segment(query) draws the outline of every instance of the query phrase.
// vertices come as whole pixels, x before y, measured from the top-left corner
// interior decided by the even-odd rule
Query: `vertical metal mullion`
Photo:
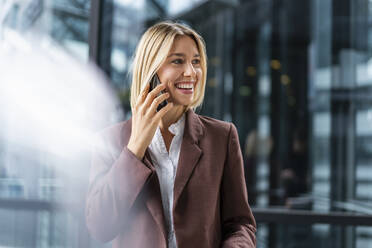
[[[356,134],[355,125],[355,90],[356,80],[353,66],[355,62],[354,57],[355,42],[353,37],[355,16],[352,0],[342,0],[341,2],[333,3],[333,39],[332,44],[333,64],[340,68],[339,75],[333,78],[339,78],[339,82],[333,82],[337,89],[332,90],[332,121],[331,169],[331,200],[344,202],[354,197],[355,191],[355,149],[354,138]],[[355,247],[355,227],[348,227],[338,228],[334,227],[332,231],[338,244],[337,247]]]
[[[91,4],[89,22],[89,42],[88,40],[89,48],[89,60],[99,65],[100,43],[102,16],[101,14],[103,5],[101,0],[91,0]]]

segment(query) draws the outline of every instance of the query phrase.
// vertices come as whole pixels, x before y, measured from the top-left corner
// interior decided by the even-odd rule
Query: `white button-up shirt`
[[[175,123],[171,125],[168,130],[174,135],[169,150],[169,155],[159,127],[157,129],[150,145],[149,146],[149,152],[157,173],[159,179],[160,187],[165,219],[168,231],[168,248],[177,248],[176,238],[174,230],[173,217],[173,199],[174,185],[182,141],[185,123],[185,114],[183,114],[181,118]]]

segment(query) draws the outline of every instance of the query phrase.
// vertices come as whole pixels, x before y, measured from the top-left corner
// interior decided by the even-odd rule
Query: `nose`
[[[194,78],[196,76],[196,72],[193,64],[191,62],[189,63],[185,63],[185,67],[184,74],[185,77],[190,77]]]

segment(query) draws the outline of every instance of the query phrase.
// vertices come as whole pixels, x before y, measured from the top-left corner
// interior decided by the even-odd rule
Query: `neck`
[[[166,113],[162,118],[159,125],[161,130],[163,130],[167,131],[170,125],[177,122],[185,111],[186,107],[181,105],[176,105],[178,106],[175,106]]]

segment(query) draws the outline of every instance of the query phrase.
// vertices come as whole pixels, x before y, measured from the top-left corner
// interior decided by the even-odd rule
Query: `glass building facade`
[[[71,54],[84,63],[92,60],[103,70],[120,103],[123,114],[122,119],[127,119],[131,116],[129,100],[131,62],[137,42],[146,28],[161,20],[176,20],[190,25],[202,35],[207,45],[208,71],[205,100],[198,113],[234,123],[238,129],[243,156],[250,204],[258,224],[257,248],[304,247],[367,248],[372,246],[372,0],[199,0],[188,1],[170,0],[50,0],[47,7],[50,11],[47,33]],[[48,153],[11,145],[6,140],[0,140],[0,247],[109,247],[91,239],[85,226],[84,213],[84,195],[86,184],[75,184],[72,178],[69,184],[54,168],[55,159]],[[79,191],[79,197],[62,209],[57,204],[66,194]],[[27,151],[23,157],[13,156],[18,149]],[[87,158],[69,163],[76,164],[88,164]],[[79,170],[90,170],[87,165]]]

